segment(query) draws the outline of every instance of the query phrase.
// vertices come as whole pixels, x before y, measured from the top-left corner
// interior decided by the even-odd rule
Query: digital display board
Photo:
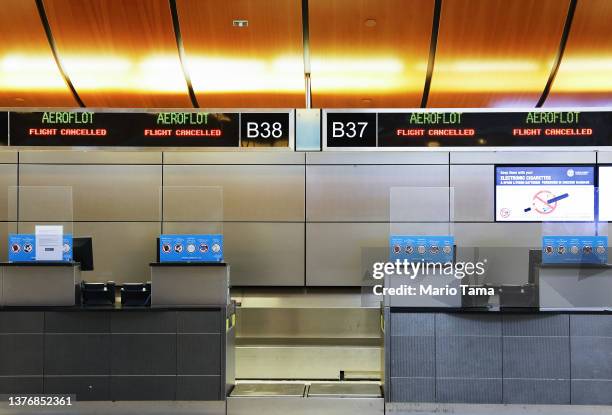
[[[594,111],[542,111],[520,112],[477,112],[465,110],[448,111],[380,112],[338,112],[334,110],[325,112],[326,126],[326,147],[374,147],[391,148],[414,147],[467,147],[546,146],[612,146],[612,112]],[[355,125],[362,128],[351,129],[348,125]],[[376,134],[371,133],[373,127]]]
[[[0,145],[8,145],[8,113],[6,112],[0,112]]]
[[[51,111],[43,112],[11,112],[9,143],[16,146],[90,146],[201,147],[289,147],[290,139],[290,112],[250,113],[229,112],[225,113],[193,112],[151,112],[147,113],[127,112]]]
[[[518,221],[531,222],[551,222],[594,221],[595,195],[594,166],[496,166],[495,171],[495,221],[508,222]]]
[[[598,172],[598,217],[600,221],[612,221],[612,166],[600,166]]]

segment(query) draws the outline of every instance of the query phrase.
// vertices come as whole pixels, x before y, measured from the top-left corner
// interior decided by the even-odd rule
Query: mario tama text
[[[487,261],[469,262],[435,262],[402,260],[398,259],[390,262],[375,262],[372,267],[372,277],[380,284],[375,284],[372,288],[374,295],[381,296],[391,295],[410,296],[454,296],[459,295],[468,296],[495,295],[494,289],[490,287],[476,287],[465,284],[457,284],[457,280],[461,281],[466,277],[482,277],[486,272]],[[395,285],[391,287],[385,287],[382,281],[386,278],[401,278],[405,284]]]

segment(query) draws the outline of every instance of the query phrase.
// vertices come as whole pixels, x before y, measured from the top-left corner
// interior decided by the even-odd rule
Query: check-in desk
[[[205,413],[225,413],[225,399],[234,385],[234,346],[235,306],[226,295],[209,304],[175,304],[155,307],[91,306],[41,307],[32,304],[26,307],[0,307],[0,394],[76,394],[76,400],[112,401],[175,400],[204,401]],[[154,279],[153,292],[165,286]],[[226,266],[216,266],[216,270],[228,271]],[[177,278],[176,283],[182,285],[186,281]]]
[[[73,306],[78,303],[79,294],[78,289],[81,280],[79,264],[74,262],[8,262],[0,263],[0,306]]]

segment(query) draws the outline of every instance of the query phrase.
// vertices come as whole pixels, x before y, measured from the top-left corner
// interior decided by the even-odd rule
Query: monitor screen
[[[598,203],[599,221],[612,221],[612,166],[600,166],[598,174]]]
[[[595,190],[594,181],[594,166],[495,166],[495,215],[496,221],[553,222],[580,221],[594,221]]]

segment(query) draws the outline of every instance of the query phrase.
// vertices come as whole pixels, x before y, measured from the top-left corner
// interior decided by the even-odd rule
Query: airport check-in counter
[[[529,283],[529,249],[541,245],[541,223],[501,223],[494,220],[494,168],[496,164],[592,164],[612,162],[611,153],[590,151],[390,151],[256,152],[252,153],[223,151],[214,152],[44,151],[24,150],[18,159],[7,156],[0,167],[7,170],[4,180],[22,184],[71,185],[75,188],[74,232],[94,235],[102,259],[93,280],[106,281],[110,273],[116,281],[148,280],[151,270],[147,266],[154,257],[149,241],[163,230],[170,232],[208,232],[212,224],[167,217],[168,212],[158,208],[160,184],[177,185],[193,179],[197,185],[224,186],[224,230],[226,258],[232,265],[232,281],[235,286],[266,288],[357,289],[363,286],[363,247],[386,248],[390,227],[389,188],[422,186],[454,188],[454,234],[457,246],[489,249],[492,271],[483,284],[520,287]],[[492,308],[467,309],[454,303],[449,309],[398,306],[385,308],[385,397],[388,403],[417,402],[508,402],[595,403],[611,395],[612,368],[607,353],[610,317],[606,312],[511,310]],[[159,336],[208,335],[208,325],[185,327],[181,320],[196,312],[210,311],[208,307],[183,309],[180,305],[138,310],[80,310],[85,318],[106,313],[101,334],[111,339],[122,333],[120,320],[133,313],[154,320],[168,312],[175,316],[169,326],[160,325],[151,333]],[[142,378],[155,383],[174,376],[174,397],[183,396],[185,371],[177,367],[148,369]],[[114,353],[107,368],[87,370],[109,378],[107,397],[124,390],[119,382],[137,372],[122,373]],[[440,233],[440,223],[408,219],[398,224],[405,234]],[[49,372],[41,370],[42,361],[28,373],[33,385],[44,385]],[[125,229],[126,262],[113,251],[118,230]],[[40,336],[58,335],[46,332],[47,318],[27,330]],[[79,340],[87,329],[79,326],[64,332]],[[131,352],[130,359],[149,348],[158,349],[150,337],[141,350]],[[193,377],[205,381],[209,372],[202,368]],[[129,334],[146,336],[130,323]],[[88,377],[74,368],[68,377]],[[115,178],[112,190],[108,185],[109,174]],[[7,216],[8,228],[16,220]],[[16,381],[14,370],[6,375]],[[579,354],[581,348],[594,354]],[[424,207],[416,203],[413,212]],[[596,360],[602,369],[590,365]]]
[[[93,400],[100,401],[184,400],[200,401],[211,414],[225,412],[225,399],[233,387],[235,368],[234,346],[236,313],[235,304],[229,300],[229,267],[225,264],[152,264],[153,307],[109,305],[81,306],[78,296],[75,302],[75,280],[80,265],[72,263],[35,263],[8,263],[2,265],[3,306],[0,311],[0,394],[62,394],[74,396],[77,401]],[[187,285],[191,288],[187,294],[184,290]]]

